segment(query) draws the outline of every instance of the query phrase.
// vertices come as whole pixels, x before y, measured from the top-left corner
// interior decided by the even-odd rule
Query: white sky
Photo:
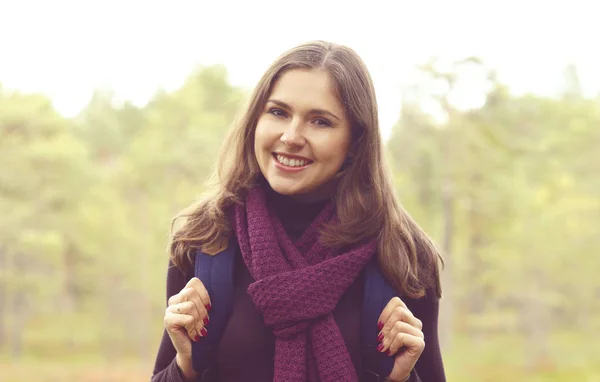
[[[414,80],[412,69],[434,55],[449,60],[475,55],[484,59],[516,93],[530,92],[551,95],[558,91],[564,66],[568,61],[577,64],[586,93],[593,96],[600,91],[600,57],[598,50],[600,35],[600,4],[593,1],[478,0],[346,1],[309,0],[287,1],[253,0],[171,1],[106,0],[102,1],[32,0],[0,0],[0,83],[9,88],[44,93],[51,97],[58,110],[67,116],[75,115],[87,102],[94,88],[108,87],[116,91],[120,97],[130,99],[141,105],[160,87],[171,89],[177,88],[197,64],[221,63],[227,65],[233,85],[252,87],[269,64],[283,51],[306,40],[323,39],[345,44],[356,50],[366,62],[374,79],[380,108],[382,129],[386,136],[399,114],[402,87]],[[477,99],[478,92],[476,88],[461,95],[464,99]]]

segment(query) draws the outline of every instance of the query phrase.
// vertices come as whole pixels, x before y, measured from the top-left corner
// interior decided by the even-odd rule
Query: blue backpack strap
[[[229,240],[228,247],[221,252],[212,256],[197,250],[195,261],[195,271],[194,275],[202,281],[208,292],[211,300],[210,324],[207,328],[207,336],[196,342],[192,342],[192,363],[194,370],[204,373],[203,381],[210,378],[205,378],[207,373],[210,373],[210,365],[214,365],[215,350],[226,326],[232,309],[233,291],[233,278],[235,258],[237,250],[237,243],[233,240]]]
[[[382,380],[390,374],[394,365],[394,357],[391,357],[377,351],[378,341],[377,342],[378,330],[378,320],[381,313],[390,300],[398,294],[383,275],[378,265],[377,258],[369,262],[365,268],[364,288],[362,312],[361,323],[361,330],[363,349],[363,363],[364,375],[362,380],[367,381],[378,381]]]

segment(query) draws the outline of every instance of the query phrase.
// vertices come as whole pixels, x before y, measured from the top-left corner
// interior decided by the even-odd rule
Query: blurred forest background
[[[563,93],[558,97],[516,96],[477,58],[468,58],[442,70],[432,61],[421,66],[413,85],[406,88],[403,104],[398,106],[398,120],[386,145],[401,202],[445,251],[444,294],[440,324],[448,381],[600,381],[600,356],[596,337],[600,331],[600,258],[595,251],[600,247],[600,98],[583,97],[575,65],[565,67]],[[199,67],[178,90],[158,91],[146,107],[118,101],[109,90],[96,91],[84,110],[74,118],[63,118],[47,97],[0,88],[0,381],[148,381],[161,334],[165,302],[166,248],[171,218],[201,193],[225,134],[249,93],[231,85],[224,65]],[[484,71],[489,85],[484,105],[463,110],[453,105],[452,96],[465,69]],[[421,107],[425,104],[436,104],[441,112],[434,116]]]
[[[44,96],[0,89],[0,379],[8,381],[147,381],[161,334],[167,257],[166,247],[170,219],[201,192],[226,131],[248,93],[229,84],[224,66],[199,67],[176,92],[160,92],[143,108],[114,101],[111,92],[96,92],[85,109],[73,119],[62,118]],[[562,97],[515,96],[486,68],[491,87],[482,108],[458,111],[449,100],[463,65],[483,67],[477,58],[458,62],[449,72],[436,69],[434,62],[421,66],[419,79],[407,91],[398,121],[386,145],[401,201],[444,250],[447,258],[441,322],[445,363],[450,381],[599,381],[600,361],[596,336],[600,331],[600,277],[599,236],[600,214],[600,100],[582,97],[575,66],[565,68],[565,89]],[[440,104],[446,118],[434,118],[419,107],[424,99]]]

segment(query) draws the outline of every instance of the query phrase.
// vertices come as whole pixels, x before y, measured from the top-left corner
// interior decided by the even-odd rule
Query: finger
[[[203,306],[210,312],[212,305],[210,297],[208,292],[201,280],[194,276],[186,285],[186,289],[188,287],[194,288],[200,297]]]
[[[193,302],[195,307],[197,311],[197,317],[202,321],[203,325],[207,325],[209,320],[208,311],[203,302],[196,288],[190,287],[185,287],[180,293],[182,301],[189,301]]]
[[[184,301],[182,298],[181,294],[180,294],[181,292],[178,293],[172,296],[168,299],[168,303],[167,306],[170,306],[168,307],[175,305]]]
[[[388,303],[382,312],[379,318],[378,323],[378,330],[381,330],[384,325],[389,319],[395,309],[399,307],[407,308],[404,302],[398,297],[393,297]]]
[[[172,296],[168,299],[168,305],[174,305],[181,302],[186,301],[187,293],[191,293],[187,289],[189,288],[196,290],[200,297],[203,306],[209,311],[212,305],[208,292],[201,281],[197,277],[193,277],[195,278],[190,279],[186,285],[179,293]]]
[[[386,322],[382,331],[380,331],[386,335],[390,331],[394,324],[398,321],[402,321],[407,323],[415,327],[420,330],[422,330],[422,323],[419,319],[414,316],[410,310],[404,307],[398,306],[392,312],[390,316]]]
[[[424,339],[418,336],[415,336],[408,333],[400,332],[394,338],[386,354],[391,356],[396,354],[402,347],[405,347],[407,352],[416,358],[421,354],[424,349],[425,345]]]
[[[198,315],[198,319],[196,327],[196,331],[203,337],[206,336],[206,330],[207,332],[206,326],[209,324],[210,320],[208,312],[201,299],[198,293],[194,290],[193,294],[189,295],[189,301],[193,302]]]
[[[205,330],[200,320],[199,321],[197,310],[194,303],[190,301],[184,301],[184,302],[177,304],[171,306],[166,309],[167,314],[181,315],[191,317],[191,320],[186,321],[184,328],[187,332],[189,337],[195,341],[199,340],[198,336],[203,337],[205,334]]]
[[[172,305],[167,307],[166,311],[176,314],[180,314],[189,315],[196,319],[198,318],[198,314],[195,305],[192,301],[184,301],[177,304]]]
[[[409,334],[409,335],[421,338],[424,338],[423,332],[408,323],[401,321],[397,321],[393,326],[389,332],[382,341],[383,347],[381,348],[381,352],[389,351],[393,353],[398,352],[399,348],[394,349],[393,347],[394,339],[401,333]]]
[[[177,305],[190,300],[194,305],[197,313],[192,315],[197,318],[195,328],[190,335],[192,338],[196,338],[197,335],[206,336],[208,330],[204,327],[209,323],[210,319],[208,313],[211,307],[210,299],[206,290],[203,284],[199,279],[194,277],[187,284],[177,295],[172,296],[169,300],[169,306]]]
[[[198,309],[199,316],[201,323],[198,323],[197,330],[201,337],[205,337],[207,333],[206,325],[210,322],[210,318],[208,313],[211,310],[212,306],[208,292],[206,288],[200,279],[196,277],[192,277],[188,282],[185,289],[190,289],[194,291],[191,293],[189,299],[193,301]]]
[[[193,316],[189,315],[176,313],[170,310],[172,308],[167,308],[164,319],[165,328],[171,332],[186,332],[191,339],[196,340],[196,334],[190,335],[188,328],[193,328],[195,320]]]
[[[197,336],[204,337],[207,335],[207,331],[206,326],[209,322],[208,312],[203,303],[197,291],[191,287],[183,289],[182,293],[187,302],[193,304],[196,319],[195,324],[195,332]]]

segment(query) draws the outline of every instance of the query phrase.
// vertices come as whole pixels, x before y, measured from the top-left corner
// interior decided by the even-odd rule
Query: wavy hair
[[[263,178],[254,154],[254,139],[257,122],[274,84],[284,72],[295,69],[325,70],[330,74],[340,101],[344,107],[351,125],[352,141],[347,160],[339,177],[336,191],[333,197],[339,222],[335,225],[324,227],[321,238],[324,244],[339,247],[345,247],[361,241],[375,238],[378,242],[378,262],[385,276],[399,292],[413,298],[423,296],[428,288],[441,297],[440,267],[443,263],[440,253],[430,238],[401,206],[395,195],[389,169],[384,160],[383,146],[379,128],[377,104],[372,79],[362,59],[349,47],[322,41],[313,41],[292,48],[279,56],[261,78],[252,93],[247,106],[233,126],[223,144],[208,194],[173,218],[170,248],[172,262],[183,271],[189,271],[192,256],[198,248],[213,255],[223,249],[232,233],[226,210],[235,203],[242,203],[248,190]],[[180,218],[184,222],[175,231],[174,224]]]

